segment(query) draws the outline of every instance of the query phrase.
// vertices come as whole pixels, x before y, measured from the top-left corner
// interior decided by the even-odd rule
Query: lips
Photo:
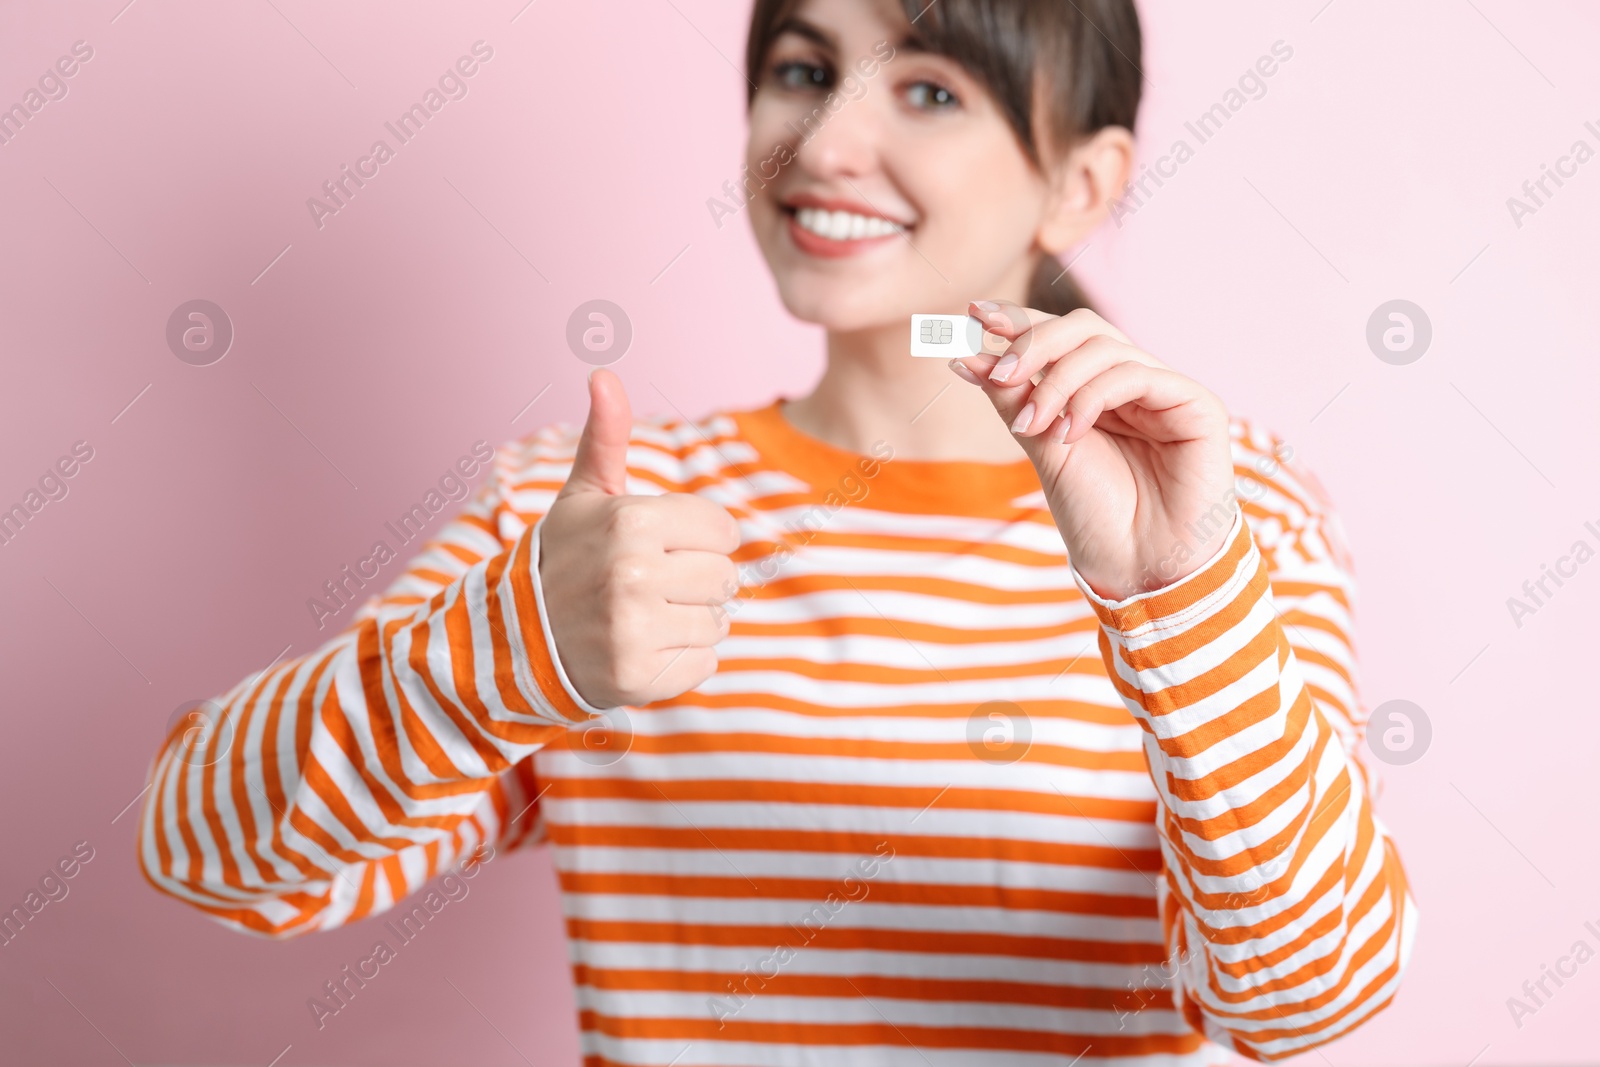
[[[857,254],[891,241],[907,232],[911,225],[850,201],[817,197],[809,194],[798,194],[784,203],[784,210],[789,215],[788,226],[790,236],[801,250],[814,255],[833,258]]]

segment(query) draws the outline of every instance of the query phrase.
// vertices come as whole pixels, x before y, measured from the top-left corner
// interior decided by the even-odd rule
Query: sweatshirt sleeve
[[[1096,594],[1074,567],[1074,579],[1099,616],[1101,657],[1125,704],[1144,730],[1144,746],[1157,795],[1157,820],[1164,871],[1157,893],[1170,960],[1151,987],[1169,986],[1177,1008],[1203,1036],[1251,1060],[1271,1061],[1308,1050],[1351,1030],[1391,1001],[1410,955],[1417,913],[1396,848],[1374,810],[1371,784],[1357,756],[1365,731],[1352,641],[1353,571],[1337,517],[1317,480],[1276,437],[1267,440],[1235,419],[1233,442],[1237,495],[1212,513],[1230,529],[1224,545],[1198,571],[1164,587],[1112,602]]]
[[[448,867],[492,859],[494,846],[511,847],[541,834],[530,754],[605,710],[581,699],[555,652],[537,566],[543,513],[511,509],[510,500],[548,502],[566,478],[550,431],[503,452],[483,485],[380,595],[359,604],[345,629],[314,650],[253,673],[173,727],[152,763],[138,833],[138,857],[144,875],[157,889],[241,930],[272,937],[297,935],[382,912]]]

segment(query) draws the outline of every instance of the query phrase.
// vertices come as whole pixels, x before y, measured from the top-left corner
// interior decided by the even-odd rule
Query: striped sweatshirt
[[[1098,596],[1071,564],[1031,463],[901,460],[884,441],[869,456],[839,449],[794,428],[776,400],[760,408],[635,418],[627,454],[629,494],[699,493],[738,519],[740,580],[715,673],[696,689],[646,706],[594,707],[576,690],[554,645],[538,567],[542,518],[571,470],[581,425],[560,421],[498,450],[489,477],[388,588],[353,610],[347,627],[319,648],[255,672],[218,697],[215,729],[172,729],[153,762],[139,829],[139,863],[155,888],[243,931],[280,939],[395,911],[370,929],[391,950],[398,916],[425,923],[424,883],[494,849],[548,846],[559,881],[586,1065],[1194,1065],[1283,1058],[1349,1032],[1392,1000],[1410,952],[1417,914],[1395,846],[1374,811],[1352,634],[1353,565],[1328,494],[1279,437],[1235,415],[1229,422],[1237,492],[1213,509],[1227,542],[1189,576],[1115,602]],[[325,1004],[355,995],[347,978]]]

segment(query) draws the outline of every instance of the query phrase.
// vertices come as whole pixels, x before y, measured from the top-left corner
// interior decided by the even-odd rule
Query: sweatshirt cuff
[[[535,676],[544,697],[568,718],[576,722],[605,715],[609,708],[596,706],[583,698],[574,685],[558,653],[550,623],[546,597],[539,570],[542,527],[547,511],[527,533],[528,563],[528,577],[531,583],[538,621],[538,635],[525,634],[524,639],[531,657],[536,666]],[[539,647],[532,647],[537,639]]]
[[[1199,569],[1171,584],[1117,600],[1108,599],[1095,592],[1069,559],[1069,569],[1074,581],[1092,605],[1102,625],[1126,634],[1148,626],[1158,630],[1184,627],[1194,612],[1205,614],[1219,597],[1227,600],[1238,591],[1238,585],[1255,571],[1259,554],[1239,504],[1235,499],[1231,525],[1223,543]]]

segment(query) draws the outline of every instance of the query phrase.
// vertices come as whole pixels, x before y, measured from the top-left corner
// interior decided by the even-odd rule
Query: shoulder
[[[1229,422],[1230,445],[1234,464],[1235,488],[1246,519],[1263,550],[1291,548],[1301,557],[1320,556],[1346,570],[1354,569],[1342,525],[1333,500],[1313,468],[1310,452],[1262,421],[1232,413]]]

